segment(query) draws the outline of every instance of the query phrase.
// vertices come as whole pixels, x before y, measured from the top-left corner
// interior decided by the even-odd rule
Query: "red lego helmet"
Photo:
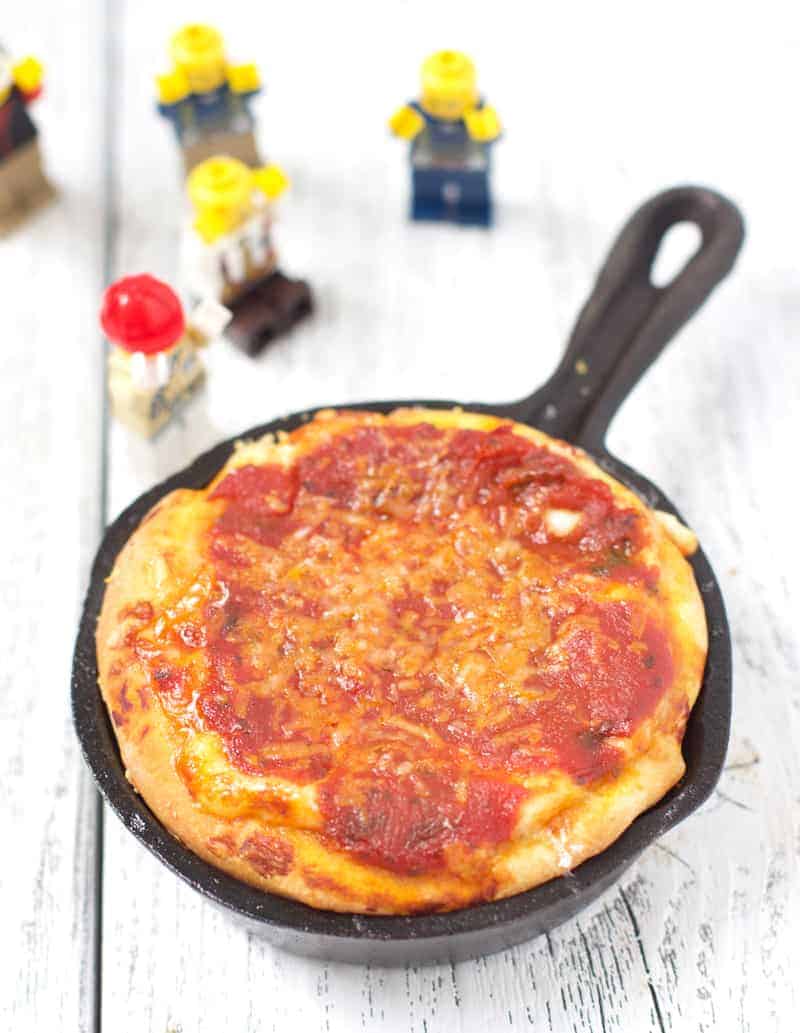
[[[180,339],[185,329],[185,318],[179,298],[167,284],[148,274],[121,278],[105,291],[100,316],[101,325],[108,338],[116,345],[131,353],[156,354],[170,348]]]

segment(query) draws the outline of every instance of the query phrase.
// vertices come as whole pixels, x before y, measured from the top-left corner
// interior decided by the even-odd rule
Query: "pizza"
[[[659,800],[684,772],[680,741],[702,681],[708,642],[704,610],[687,556],[696,546],[695,536],[672,516],[654,511],[578,449],[529,427],[469,411],[404,408],[387,414],[326,410],[291,433],[240,442],[226,465],[204,490],[174,490],[155,505],[122,548],[106,587],[96,638],[99,680],[129,779],[164,826],[200,858],[262,890],[335,911],[401,915],[454,909],[519,893],[569,871],[613,842],[639,814]]]

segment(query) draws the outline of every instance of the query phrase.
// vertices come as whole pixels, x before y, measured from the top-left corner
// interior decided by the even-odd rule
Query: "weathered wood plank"
[[[35,110],[50,174],[60,190],[60,199],[0,243],[3,319],[0,335],[0,507],[4,547],[0,586],[5,661],[0,676],[0,732],[4,744],[0,761],[0,817],[7,844],[0,872],[4,948],[0,986],[0,1028],[7,1030],[92,1030],[95,989],[95,843],[97,796],[80,760],[69,714],[69,668],[79,608],[101,525],[100,457],[102,430],[100,335],[94,329],[98,287],[102,280],[104,220],[102,83],[95,72],[101,37],[102,5],[72,0],[59,6],[57,19],[43,6],[15,5],[3,11],[3,43],[17,55],[33,52],[46,64],[46,92]]]
[[[643,858],[625,879],[578,920],[522,948],[473,963],[396,971],[318,964],[277,953],[180,885],[110,820],[106,838],[103,1013],[108,1030],[332,1030],[480,1030],[497,1025],[557,1032],[791,1029],[795,1005],[787,945],[800,926],[796,905],[798,768],[789,733],[797,724],[796,654],[789,616],[797,606],[797,558],[787,552],[794,512],[786,504],[786,472],[792,461],[785,414],[797,411],[798,355],[789,348],[797,320],[796,255],[783,227],[787,202],[795,196],[796,161],[772,162],[766,190],[762,157],[773,151],[777,126],[791,124],[791,36],[770,29],[770,61],[747,75],[759,30],[731,19],[725,47],[707,46],[720,9],[680,3],[656,33],[638,5],[623,4],[614,30],[606,10],[551,8],[526,14],[510,4],[402,5],[393,13],[391,46],[386,46],[386,8],[343,3],[327,8],[299,5],[262,12],[244,4],[227,4],[222,25],[239,55],[262,61],[266,80],[260,137],[294,182],[278,232],[287,267],[313,280],[320,307],[316,320],[254,363],[220,345],[212,353],[209,390],[154,445],[138,442],[116,427],[111,434],[111,512],[214,441],[283,412],[332,400],[398,397],[510,398],[539,381],[550,368],[614,231],[636,202],[662,185],[694,179],[713,183],[741,200],[755,230],[737,276],[687,329],[623,410],[611,436],[612,447],[677,499],[703,539],[726,589],[736,641],[737,708],[731,764],[714,799]],[[497,161],[498,225],[491,235],[408,225],[404,220],[406,185],[402,147],[384,138],[384,118],[414,88],[416,63],[428,47],[446,40],[475,53],[488,94],[510,126]],[[179,205],[176,156],[146,101],[148,76],[159,66],[169,29],[199,12],[194,4],[128,6],[120,23],[119,238],[115,273],[148,270],[174,276]]]

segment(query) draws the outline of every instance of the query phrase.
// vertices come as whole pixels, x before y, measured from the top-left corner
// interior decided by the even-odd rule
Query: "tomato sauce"
[[[291,467],[246,465],[225,476],[208,498],[214,517],[207,541],[207,565],[220,596],[167,623],[156,649],[151,628],[138,632],[138,656],[154,670],[154,687],[172,714],[184,706],[187,720],[220,735],[231,764],[247,774],[284,776],[300,783],[318,782],[325,836],[334,845],[369,863],[406,875],[441,869],[454,849],[496,846],[511,837],[525,792],[517,779],[556,769],[585,784],[614,774],[621,762],[619,744],[653,711],[674,677],[669,637],[657,610],[658,570],[641,560],[648,533],[641,514],[617,501],[606,483],[583,473],[575,463],[504,428],[495,431],[441,430],[424,423],[410,427],[355,425],[304,455]],[[181,669],[182,657],[194,663],[191,702]],[[574,515],[569,527],[553,527],[552,510]],[[608,587],[625,588],[609,600]]]
[[[505,781],[471,778],[464,787],[459,785],[457,771],[445,765],[437,770],[422,770],[409,774],[393,775],[373,770],[338,773],[323,784],[320,799],[326,835],[335,844],[367,862],[404,875],[414,875],[443,866],[447,846],[458,843],[471,847],[496,845],[509,839],[525,792],[521,786]]]

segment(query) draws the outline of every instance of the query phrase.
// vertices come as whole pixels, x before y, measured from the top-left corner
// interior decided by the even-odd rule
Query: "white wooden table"
[[[744,18],[731,3],[537,5],[403,2],[275,4],[42,0],[3,11],[3,41],[16,52],[35,51],[46,61],[49,86],[36,112],[60,201],[0,246],[3,318],[0,330],[0,482],[3,537],[0,810],[5,846],[0,875],[0,1030],[256,1033],[269,1030],[472,1031],[499,1028],[569,1031],[788,1031],[798,1029],[799,829],[797,468],[800,354],[798,79],[800,21],[787,5],[765,1]],[[79,605],[102,527],[137,494],[218,440],[293,409],[339,400],[425,396],[505,400],[530,390],[552,367],[609,242],[633,207],[657,189],[689,180],[713,184],[740,202],[751,231],[739,268],[646,378],[612,428],[611,447],[675,498],[701,537],[725,590],[735,642],[736,702],[729,766],[709,803],[656,846],[592,908],[548,937],[478,962],[405,971],[320,964],[280,953],[242,930],[167,872],[101,807],[80,758],[68,715],[68,670]],[[137,440],[107,419],[97,307],[103,286],[120,274],[147,270],[174,281],[182,205],[174,141],[153,112],[151,78],[164,62],[167,36],[184,19],[217,21],[235,56],[260,62],[267,90],[259,105],[261,142],[294,180],[277,233],[287,270],[312,280],[319,300],[316,318],[255,362],[216,345],[208,389],[154,444]],[[419,60],[439,46],[459,46],[476,56],[482,85],[508,127],[496,154],[497,227],[490,233],[408,224],[405,147],[387,137],[384,119],[416,90]]]

